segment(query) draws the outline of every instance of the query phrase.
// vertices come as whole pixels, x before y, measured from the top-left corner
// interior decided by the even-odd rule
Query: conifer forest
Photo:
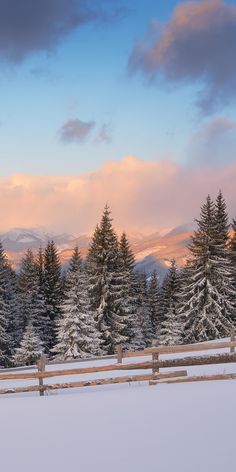
[[[86,260],[81,259],[79,247],[75,247],[68,267],[62,267],[55,243],[51,241],[35,255],[30,249],[26,252],[19,269],[13,270],[1,244],[0,249],[0,363],[2,367],[33,364],[43,352],[50,358],[65,360],[110,354],[114,353],[117,345],[121,344],[124,350],[138,350],[152,345],[153,338],[161,344],[177,344],[199,342],[228,336],[236,324],[236,219],[230,224],[223,195],[220,191],[215,202],[209,195],[201,208],[199,219],[196,220],[196,228],[188,248],[188,257],[184,267],[178,267],[172,259],[162,286],[160,285],[157,271],[148,276],[135,270],[135,259],[125,232],[119,239],[115,231],[109,206],[105,207],[102,217],[93,234]]]

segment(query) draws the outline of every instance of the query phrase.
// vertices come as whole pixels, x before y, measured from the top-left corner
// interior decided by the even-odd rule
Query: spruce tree
[[[139,350],[144,348],[146,345],[142,328],[143,320],[141,315],[142,309],[142,303],[140,295],[140,277],[135,271],[135,258],[129,243],[126,233],[122,233],[119,245],[119,252],[121,265],[121,269],[124,275],[123,280],[124,288],[123,301],[126,306],[127,319],[128,323],[128,341],[123,345],[123,349]]]
[[[42,247],[40,247],[36,258],[35,265],[38,278],[38,281],[41,293],[45,292],[44,291],[45,280],[44,267],[44,256]]]
[[[233,232],[232,237],[230,241],[229,248],[229,253],[231,264],[232,269],[233,285],[235,293],[235,298],[236,296],[236,219],[233,219],[232,226],[232,230]]]
[[[216,248],[215,261],[215,266],[217,273],[216,283],[222,300],[222,313],[228,318],[230,322],[236,325],[236,297],[234,285],[233,267],[229,251],[229,231],[230,227],[228,219],[227,206],[221,191],[220,190],[216,200],[215,211],[215,244]]]
[[[52,350],[55,356],[63,360],[89,357],[92,355],[97,355],[101,353],[100,346],[100,334],[97,328],[93,312],[91,312],[87,288],[87,278],[84,269],[82,268],[80,254],[76,246],[70,262],[65,299],[62,304],[62,312],[61,317],[57,323],[57,343]]]
[[[151,346],[153,341],[156,337],[153,332],[151,319],[151,315],[149,306],[148,293],[148,289],[147,278],[146,273],[137,274],[137,283],[136,287],[138,291],[137,296],[137,319],[138,317],[137,324],[138,330],[141,329],[141,333],[137,333],[140,344],[140,349]]]
[[[135,310],[134,297],[132,293],[133,256],[126,237],[123,233],[119,246],[119,252],[116,261],[114,282],[113,283],[113,301],[114,311],[112,321],[112,335],[113,351],[118,344],[122,344],[123,350],[129,350],[135,334]]]
[[[173,345],[181,343],[182,337],[181,322],[180,318],[178,314],[178,306],[179,284],[179,275],[177,269],[175,260],[174,259],[171,261],[171,265],[164,280],[161,292],[162,310],[163,321],[162,321],[160,333],[160,340],[161,344],[169,345]]]
[[[205,204],[202,205],[200,219],[195,221],[197,221],[198,227],[194,234],[189,248],[190,252],[190,258],[183,272],[179,301],[179,313],[183,319],[184,325],[184,342],[206,341],[212,339],[228,336],[232,328],[232,323],[230,319],[232,315],[233,306],[231,302],[232,295],[231,290],[227,285],[229,278],[220,254],[224,231],[221,227],[221,240],[219,235],[220,231],[218,227],[216,207],[209,195]]]
[[[0,244],[0,365],[6,367],[9,363],[9,359],[11,352],[12,344],[12,340],[10,336],[9,332],[11,317],[11,307],[9,301],[8,293],[9,283],[8,285],[9,269],[8,262],[1,243]]]
[[[19,295],[18,290],[18,277],[15,271],[11,267],[7,260],[6,275],[6,292],[5,297],[6,303],[8,307],[8,311],[7,332],[10,339],[10,350],[12,355],[19,343],[22,335],[21,329],[22,325],[21,320],[21,308]]]
[[[50,326],[48,332],[48,351],[54,346],[55,340],[55,327],[61,313],[62,292],[61,273],[61,266],[58,252],[56,247],[54,241],[49,241],[45,249],[44,254],[44,295],[45,299],[47,316],[50,321]]]
[[[43,352],[43,348],[40,339],[36,333],[31,322],[29,322],[26,327],[20,345],[16,350],[13,359],[15,365],[31,365],[35,364],[40,356]]]
[[[151,276],[151,277],[148,288],[148,302],[149,308],[152,327],[153,340],[154,339],[159,338],[161,326],[161,318],[160,295],[160,290],[158,281],[157,272],[158,271],[154,270]]]
[[[131,274],[133,274],[134,269],[135,265],[135,260],[134,255],[130,247],[130,245],[127,237],[125,232],[123,232],[120,239],[119,248],[119,254],[123,267]]]
[[[95,312],[103,343],[103,348],[105,353],[110,354],[114,352],[114,345],[112,337],[112,331],[114,315],[114,301],[119,295],[117,285],[115,287],[117,271],[117,260],[119,256],[117,237],[112,225],[112,221],[109,209],[107,205],[104,210],[100,225],[96,227],[89,250],[86,264],[87,268],[89,288],[89,294],[91,302],[91,310]]]
[[[0,287],[0,364],[3,368],[9,365],[9,359],[11,348],[10,339],[7,330],[8,309],[3,297],[2,296],[2,292]]]
[[[23,333],[27,325],[31,323],[36,331],[37,335],[44,340],[46,346],[48,328],[49,328],[46,309],[45,300],[40,287],[39,279],[37,267],[34,260],[34,256],[31,250],[28,250],[25,255],[21,263],[21,267],[19,275],[19,290],[20,298],[21,320],[21,333]]]

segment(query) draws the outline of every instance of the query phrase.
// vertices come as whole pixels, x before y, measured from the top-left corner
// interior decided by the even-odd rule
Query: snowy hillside
[[[69,244],[74,240],[73,236],[65,233],[61,234],[50,233],[43,230],[31,228],[27,229],[21,228],[15,228],[7,232],[0,234],[0,239],[6,251],[16,252],[28,249],[29,248],[34,249],[38,249],[40,246],[44,246],[48,240],[53,239],[57,245]]]
[[[3,433],[1,438],[2,447],[1,464],[4,471],[11,472],[17,470],[26,472],[48,470],[63,472],[67,470],[81,470],[87,472],[106,472],[158,470],[162,472],[221,472],[231,467],[234,462],[235,441],[233,427],[236,419],[235,402],[236,380],[172,385],[163,384],[151,387],[146,384],[120,385],[59,391],[41,398],[37,394],[0,396],[0,414]],[[236,363],[225,365],[192,367],[187,369],[189,374],[196,375],[211,373],[236,372]],[[94,361],[82,365],[94,365]]]

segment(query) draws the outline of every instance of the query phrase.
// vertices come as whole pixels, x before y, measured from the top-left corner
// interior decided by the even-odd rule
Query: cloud
[[[178,5],[169,21],[163,27],[157,22],[152,23],[145,37],[135,44],[129,60],[129,68],[131,72],[141,71],[151,79],[161,77],[173,84],[177,84],[181,82],[200,83],[202,88],[198,95],[197,104],[205,114],[230,103],[231,99],[235,99],[236,77],[235,47],[236,41],[236,6],[228,4],[221,0],[205,0],[198,2],[185,2]]]
[[[223,168],[214,168],[205,165],[193,168],[183,166],[167,160],[159,161],[145,161],[129,155],[119,161],[108,161],[96,172],[83,174],[75,176],[42,176],[14,175],[0,179],[0,211],[1,217],[0,232],[15,226],[28,227],[43,226],[55,231],[67,231],[75,234],[93,230],[101,215],[104,205],[107,201],[111,206],[115,225],[128,231],[136,230],[147,231],[156,230],[181,224],[192,220],[199,215],[199,207],[209,192],[215,197],[220,187],[227,200],[231,217],[236,215],[235,187],[236,175],[236,163],[229,164]]]
[[[235,161],[236,157],[235,151],[236,147],[236,122],[223,117],[215,117],[215,118],[203,124],[197,132],[191,138],[189,146],[189,156],[194,163],[203,163],[224,165],[228,162]]]
[[[39,0],[0,0],[0,58],[15,63],[21,62],[25,57],[34,52],[51,50],[65,37],[77,28],[87,23],[97,21],[108,21],[119,15],[122,11],[119,7],[119,1],[117,0],[111,4],[108,0]]]
[[[111,133],[110,124],[104,123],[100,128],[97,134],[94,139],[94,143],[96,144],[103,143],[103,142],[110,143],[112,139],[111,138]]]
[[[95,125],[95,121],[85,122],[78,119],[71,119],[64,123],[62,127],[60,128],[59,132],[60,140],[66,143],[77,142],[83,142],[87,139],[89,138],[90,134],[93,129]]]

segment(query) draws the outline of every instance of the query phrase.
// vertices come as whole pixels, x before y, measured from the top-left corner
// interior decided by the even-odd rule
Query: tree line
[[[105,207],[100,223],[96,228],[93,235],[86,260],[81,259],[79,248],[75,247],[67,269],[62,268],[55,242],[49,241],[45,249],[40,248],[35,256],[31,250],[27,251],[21,262],[20,271],[13,270],[0,243],[0,366],[33,364],[42,352],[53,358],[63,360],[109,354],[113,354],[118,343],[126,350],[137,350],[150,346],[153,339],[158,339],[161,344],[177,344],[210,340],[227,336],[236,326],[236,220],[230,225],[225,201],[220,191],[215,202],[209,195],[201,208],[200,217],[196,222],[196,228],[189,245],[189,256],[183,268],[178,268],[173,259],[161,286],[156,270],[149,277],[144,273],[138,273],[135,269],[135,259],[125,232],[119,239],[114,229],[109,207]]]

